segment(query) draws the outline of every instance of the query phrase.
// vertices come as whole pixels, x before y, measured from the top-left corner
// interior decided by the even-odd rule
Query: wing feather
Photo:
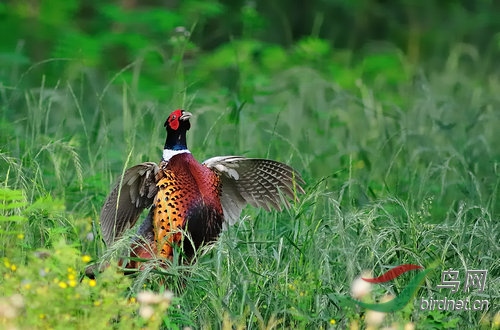
[[[122,177],[114,187],[108,196],[101,211],[100,220],[101,230],[105,243],[109,246],[116,240],[122,236],[124,232],[135,224],[144,208],[149,207],[152,203],[157,191],[156,182],[156,176],[159,170],[158,165],[152,162],[146,162],[127,169]]]
[[[281,197],[283,195],[291,199],[296,199],[296,194],[305,192],[301,186],[304,182],[300,175],[291,167],[282,163],[266,159],[248,158],[237,156],[221,156],[208,159],[203,164],[209,168],[217,172],[221,176],[222,184],[222,190],[221,201],[224,214],[226,221],[231,225],[238,221],[242,210],[247,203],[255,207],[261,207],[268,211],[272,208],[281,210],[282,206],[289,207],[290,205],[287,199]]]

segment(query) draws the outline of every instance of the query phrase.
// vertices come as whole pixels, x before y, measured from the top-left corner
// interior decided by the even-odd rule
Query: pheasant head
[[[175,150],[187,150],[186,136],[186,132],[190,129],[190,124],[189,119],[192,115],[191,113],[183,110],[177,109],[170,114],[166,121],[164,125],[166,128],[167,136],[164,149]]]

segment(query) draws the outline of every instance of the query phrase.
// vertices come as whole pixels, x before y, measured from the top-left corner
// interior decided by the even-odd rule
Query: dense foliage
[[[499,173],[500,81],[494,61],[499,54],[499,3],[492,1],[377,1],[373,0],[257,1],[155,1],[10,0],[0,3],[0,205],[0,328],[101,328],[111,325],[117,328],[300,328],[415,327],[425,329],[467,327],[500,328],[500,224]],[[112,183],[124,169],[144,160],[157,161],[164,143],[164,119],[174,108],[184,108],[194,113],[187,143],[198,161],[217,155],[234,154],[271,158],[291,164],[305,177],[307,194],[288,211],[268,213],[250,208],[244,210],[246,220],[228,230],[214,246],[201,252],[195,265],[174,265],[164,272],[151,267],[135,277],[124,277],[111,266],[97,280],[82,279],[84,266],[99,258],[112,259],[119,249],[106,252],[98,227],[99,210]],[[411,303],[377,323],[372,314],[341,299],[350,295],[351,283],[367,268],[374,276],[403,263],[438,265]],[[488,270],[485,292],[457,293],[437,289],[441,269]],[[461,299],[479,297],[490,302],[489,309],[481,311],[420,311],[417,299],[430,297]],[[388,284],[374,286],[366,301],[381,300],[385,292],[397,296],[412,277],[410,273]]]

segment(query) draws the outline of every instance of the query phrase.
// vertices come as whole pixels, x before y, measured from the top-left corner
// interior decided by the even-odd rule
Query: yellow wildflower
[[[96,284],[96,280],[92,279],[90,280],[89,281],[89,286],[91,287],[95,287],[97,283]]]
[[[91,261],[93,259],[88,255],[83,255],[82,257],[82,261],[85,263],[87,263]]]
[[[500,312],[497,312],[493,318],[493,326],[498,327],[496,328],[500,327]]]
[[[64,282],[59,282],[58,286],[63,289],[67,288],[68,285]]]

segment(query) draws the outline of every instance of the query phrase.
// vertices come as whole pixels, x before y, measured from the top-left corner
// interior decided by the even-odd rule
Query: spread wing
[[[231,225],[237,222],[244,207],[249,204],[255,207],[261,207],[268,211],[272,208],[281,210],[283,205],[288,208],[290,202],[280,196],[284,195],[295,200],[297,193],[304,193],[302,186],[304,182],[300,175],[291,167],[282,163],[266,159],[247,158],[238,156],[221,156],[208,159],[203,164],[221,175],[222,185],[222,189],[221,202],[224,214],[225,220]]]
[[[157,192],[156,181],[156,176],[159,170],[158,165],[152,162],[146,162],[135,166],[126,170],[124,174],[112,190],[108,196],[101,211],[100,218],[101,231],[105,242],[109,246],[115,241],[122,236],[125,231],[133,226],[136,222],[144,208],[148,207],[152,204],[153,199]]]

